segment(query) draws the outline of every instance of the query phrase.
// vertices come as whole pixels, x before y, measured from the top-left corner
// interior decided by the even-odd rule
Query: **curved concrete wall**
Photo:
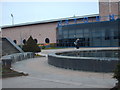
[[[17,53],[9,55],[3,56],[2,59],[1,57],[2,61],[0,60],[0,66],[3,65],[5,66],[10,65],[11,67],[11,63],[16,63],[14,62],[20,61],[26,59],[33,58],[34,56],[35,55],[31,52],[28,52],[24,53]]]
[[[101,72],[113,72],[115,68],[118,63],[119,60],[118,59],[116,60],[102,60],[101,58],[85,57],[76,57],[62,56],[54,54],[49,54],[48,57],[48,63],[51,65],[58,67],[67,69],[80,70],[86,71]]]

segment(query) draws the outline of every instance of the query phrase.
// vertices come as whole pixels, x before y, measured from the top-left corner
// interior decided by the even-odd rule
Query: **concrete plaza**
[[[59,68],[52,66],[47,63],[47,57],[41,57],[37,58],[34,58],[18,62],[13,64],[13,68],[18,71],[21,71],[25,72],[29,74],[29,76],[25,76],[15,77],[10,78],[2,79],[2,87],[5,88],[110,88],[114,87],[114,86],[117,81],[116,80],[111,77],[113,77],[113,73],[99,73],[91,72],[77,71],[65,69]],[[47,56],[47,54],[54,52],[65,51],[72,50],[76,50],[73,48],[69,48],[65,49],[61,49],[47,50],[42,50],[41,55]],[[83,49],[87,49],[85,48],[81,48],[81,50]],[[93,49],[91,48],[86,48],[89,49]]]

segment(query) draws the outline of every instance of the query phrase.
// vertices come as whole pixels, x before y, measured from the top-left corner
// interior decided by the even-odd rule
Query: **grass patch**
[[[12,77],[21,76],[27,76],[29,75],[22,72],[18,72],[12,69],[3,67],[2,70],[2,78]]]
[[[52,49],[63,49],[65,48],[57,47],[51,47],[47,48],[43,49],[43,50]]]
[[[45,57],[45,56],[37,54],[35,54],[35,58]]]

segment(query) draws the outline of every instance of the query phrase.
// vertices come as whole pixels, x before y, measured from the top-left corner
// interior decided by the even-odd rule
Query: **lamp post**
[[[14,25],[14,18],[13,14],[11,14],[12,20],[12,25]]]

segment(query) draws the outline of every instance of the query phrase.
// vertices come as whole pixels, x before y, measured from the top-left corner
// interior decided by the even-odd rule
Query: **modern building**
[[[80,39],[79,42],[79,46],[83,47],[87,46],[86,47],[92,46],[90,47],[104,47],[108,46],[113,47],[120,46],[120,19],[116,19],[118,20],[105,21],[95,22],[83,23],[73,24],[58,26],[57,29],[58,27],[57,34],[57,40],[58,46],[67,47],[74,46],[74,42],[79,38]]]
[[[25,40],[29,38],[28,37],[31,35],[34,39],[37,39],[38,43],[46,43],[46,39],[47,40],[51,41],[48,43],[55,43],[59,46],[66,47],[74,46],[74,42],[78,37],[80,40],[80,46],[100,46],[98,47],[105,46],[120,46],[120,23],[119,14],[120,16],[120,1],[114,2],[101,2],[101,0],[100,0],[99,5],[99,14],[90,15],[82,16],[78,16],[66,18],[50,20],[32,23],[28,23],[10,26],[6,26],[2,27],[2,36],[5,37],[12,39],[12,40],[17,42],[17,44],[22,44],[24,39]]]

